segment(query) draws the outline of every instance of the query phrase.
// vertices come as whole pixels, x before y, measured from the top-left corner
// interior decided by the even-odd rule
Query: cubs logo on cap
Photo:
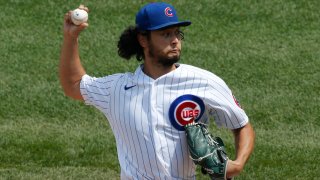
[[[165,15],[169,17],[173,17],[172,9],[170,7],[166,7],[168,8],[165,8]]]
[[[184,126],[190,123],[194,122],[198,122],[202,116],[205,110],[205,106],[202,100],[198,97],[194,95],[188,94],[187,95],[183,95],[174,100],[169,109],[169,117],[170,121],[174,128],[180,131],[184,131]]]
[[[187,26],[191,24],[191,22],[189,21],[179,21],[178,18],[177,13],[173,6],[169,4],[162,2],[153,2],[155,3],[150,3],[141,8],[137,14],[136,15],[136,25],[139,30],[156,30],[173,26]]]

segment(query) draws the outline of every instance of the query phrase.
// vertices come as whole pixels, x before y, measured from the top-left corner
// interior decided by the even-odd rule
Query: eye
[[[164,32],[163,34],[162,32],[162,36],[166,38],[169,38],[171,35],[172,34],[168,32]]]

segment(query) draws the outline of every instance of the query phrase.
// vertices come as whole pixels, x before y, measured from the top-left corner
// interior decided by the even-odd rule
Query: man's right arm
[[[81,25],[77,26],[72,23],[70,18],[71,10],[64,16],[64,26],[63,33],[64,33],[63,42],[61,52],[59,70],[59,74],[60,82],[65,94],[66,95],[74,99],[83,100],[80,90],[80,84],[82,76],[86,74],[85,70],[81,64],[78,48],[78,37],[81,31],[85,29],[89,25],[86,23],[82,23]],[[79,7],[88,11],[88,9],[82,5]]]

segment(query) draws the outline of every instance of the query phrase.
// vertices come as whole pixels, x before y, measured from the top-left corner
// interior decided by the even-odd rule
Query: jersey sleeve
[[[215,121],[217,125],[221,127],[225,127],[229,129],[236,129],[242,127],[247,124],[249,120],[247,115],[238,102],[232,92],[222,79],[215,79],[215,81],[211,84],[209,88],[210,90],[205,93],[209,96],[207,96],[208,105],[209,111],[208,109],[209,115],[213,116]]]
[[[104,112],[108,110],[109,109],[110,95],[110,91],[114,81],[119,78],[119,75],[112,75],[98,78],[89,76],[90,75],[84,75],[81,80],[80,87],[80,91],[83,98],[86,104],[94,106]]]

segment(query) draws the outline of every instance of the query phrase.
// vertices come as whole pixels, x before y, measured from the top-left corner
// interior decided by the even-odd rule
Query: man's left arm
[[[246,125],[240,128],[233,130],[234,137],[235,141],[236,154],[236,158],[234,161],[230,160],[228,160],[227,171],[227,175],[225,175],[229,178],[239,175],[240,173],[243,169],[252,152],[254,147],[255,135],[254,131],[250,123],[247,123]]]

